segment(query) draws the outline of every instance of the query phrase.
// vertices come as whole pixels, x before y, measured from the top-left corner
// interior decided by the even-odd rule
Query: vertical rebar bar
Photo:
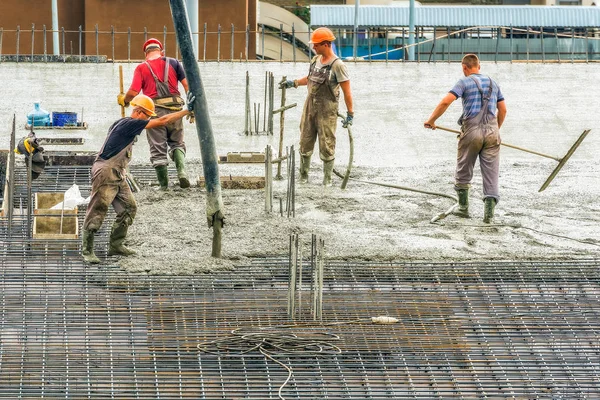
[[[274,108],[274,98],[275,86],[274,73],[270,72],[270,81],[269,88],[270,92],[269,109],[269,132],[272,136],[274,133],[273,129],[274,121],[274,112],[273,114]]]
[[[166,56],[167,52],[167,27],[165,26],[163,26],[163,48]]]
[[[206,60],[206,54],[207,36],[207,24],[205,21],[203,28],[203,62],[207,61]]]
[[[385,28],[384,33],[385,31],[385,50],[386,48],[385,55],[385,60],[387,64],[389,60],[389,33],[388,28]]]
[[[586,63],[589,63],[589,34],[587,26],[585,29],[585,49],[586,59]],[[0,58],[1,56],[1,30],[0,32]]]
[[[528,25],[526,33],[526,60],[529,61],[530,59],[530,55],[529,38],[529,33],[530,29]]]
[[[115,26],[111,25],[111,58],[113,61],[114,63],[115,57],[115,32],[114,27]]]
[[[296,63],[296,48],[295,31],[295,27],[293,22],[292,25],[292,44],[293,58],[293,62]]]
[[[280,123],[280,134],[278,152],[279,163],[278,164],[276,179],[282,179],[281,170],[281,161],[283,150],[284,125],[285,123],[285,110],[284,110],[286,99],[286,86],[282,84],[281,89],[281,100]],[[283,76],[280,83],[286,83],[287,76]]]
[[[560,49],[559,39],[558,35],[557,28],[554,28],[555,38],[556,42],[557,56],[559,62],[561,62]]]
[[[268,144],[265,150],[265,212],[270,213],[272,212],[272,199],[273,193],[272,186],[273,182],[272,169],[272,147]]]
[[[16,61],[18,64],[19,60],[20,40],[20,27],[18,24],[16,32]]]
[[[263,132],[266,132],[266,120],[267,102],[268,82],[268,78],[269,72],[265,70],[265,79],[264,94],[264,98],[263,117]]]
[[[219,64],[220,60],[221,44],[221,26],[222,25],[218,24],[217,31],[217,61]]]
[[[283,60],[283,24],[280,24],[280,30],[279,34],[280,40],[280,54],[279,61],[282,62]]]
[[[542,59],[542,63],[545,63],[545,55],[544,34],[544,27],[542,27],[540,28],[541,32],[540,35],[541,49]]]
[[[265,57],[265,25],[263,24],[261,24],[261,35],[262,47],[261,58],[264,63]]]
[[[510,29],[510,61],[512,64],[513,60],[513,27],[511,24]]]
[[[246,71],[245,90],[245,123],[244,132],[246,136],[250,133],[249,118],[250,107],[249,100],[249,73],[250,72]]]
[[[98,24],[96,24],[95,27],[95,35],[96,53],[96,63],[100,62],[99,61],[99,35]],[[63,42],[64,44],[64,41]]]
[[[231,40],[230,59],[232,63],[234,60],[234,40],[235,30],[233,22],[231,25]]]
[[[35,28],[35,24],[32,24],[31,33],[31,58],[30,62],[33,63],[34,55],[34,46]]]
[[[65,28],[63,27],[61,27],[62,46],[62,50],[63,58],[66,54],[65,49],[65,41],[66,43],[65,36]]]
[[[574,61],[574,57],[575,41],[575,35],[574,28],[571,28],[571,63],[575,62]]]
[[[245,59],[246,63],[248,61],[249,53],[249,45],[250,29],[250,25],[248,25],[246,26],[245,45]]]
[[[132,28],[128,27],[128,31],[127,46],[127,58],[128,64],[131,60],[131,29]]]
[[[2,50],[3,34],[3,29],[4,28],[0,27],[0,64],[2,61]]]
[[[497,31],[497,36],[495,52],[495,63],[499,62],[498,61],[499,49],[501,33],[501,28],[497,28],[496,33]]]
[[[295,319],[295,313],[296,306],[295,302],[296,296],[296,284],[297,258],[297,252],[298,234],[292,234],[289,238],[289,248],[288,291],[288,309],[287,307],[288,318]]]
[[[46,26],[44,23],[43,28],[43,47],[44,61],[46,64],[47,60],[47,33]]]
[[[255,130],[257,134],[259,133],[260,129],[260,120],[261,108],[261,104],[259,103],[257,103],[258,110],[255,119],[256,128]]]
[[[447,27],[447,40],[448,44],[447,51],[447,62],[450,63],[451,53],[450,48],[451,44],[450,39],[450,29],[451,28]]]
[[[370,63],[372,59],[371,52],[372,54],[371,36],[371,29],[369,28],[367,28],[365,34],[366,32],[367,37],[368,53],[368,59]]]

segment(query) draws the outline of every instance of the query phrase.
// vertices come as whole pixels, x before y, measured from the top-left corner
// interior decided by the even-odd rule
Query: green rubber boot
[[[329,160],[331,161],[324,161],[323,164],[324,177],[323,180],[323,185],[327,187],[331,187],[332,185],[332,173],[334,166],[334,160]]]
[[[470,218],[468,209],[469,207],[469,189],[458,189],[456,190],[458,197],[458,208],[452,213],[455,215],[464,218]]]
[[[311,155],[307,156],[301,154],[300,165],[300,182],[303,183],[308,183],[308,174],[310,166],[311,159]]]
[[[109,241],[109,246],[108,255],[110,256],[114,255],[129,256],[135,254],[135,251],[129,249],[123,245],[123,243],[126,237],[128,229],[127,225],[123,223],[119,223],[115,222],[112,227],[111,233]]]
[[[190,188],[190,182],[187,176],[185,169],[185,162],[184,164],[185,157],[185,153],[180,149],[176,149],[173,153],[173,159],[175,162],[177,170],[177,174],[181,188]]]
[[[483,222],[488,224],[492,222],[494,217],[494,212],[496,201],[497,200],[491,197],[486,197],[484,200],[484,215]]]
[[[168,169],[166,165],[162,165],[160,166],[156,166],[155,168],[158,181],[160,186],[160,190],[164,191],[168,190],[169,184],[168,173]]]
[[[95,231],[89,230],[83,230],[82,243],[82,255],[85,262],[92,264],[96,264],[100,263],[100,261],[94,252],[94,237]]]

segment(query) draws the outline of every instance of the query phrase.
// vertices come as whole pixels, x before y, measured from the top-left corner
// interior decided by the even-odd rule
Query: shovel
[[[588,129],[583,131],[583,132],[567,152],[564,157],[561,158],[534,151],[510,144],[502,142],[501,145],[518,150],[555,160],[559,163],[546,180],[538,191],[541,192],[546,189],[563,167],[583,141],[588,134],[590,133],[591,129]],[[457,134],[457,135],[461,135],[460,131],[440,126],[436,126],[436,129],[438,129]]]

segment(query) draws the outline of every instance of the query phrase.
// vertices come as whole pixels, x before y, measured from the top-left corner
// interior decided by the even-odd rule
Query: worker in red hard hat
[[[136,67],[131,85],[126,95],[117,95],[119,105],[127,107],[130,101],[141,92],[153,99],[156,109],[156,114],[160,117],[181,110],[185,103],[178,88],[180,81],[186,93],[188,89],[188,84],[182,64],[176,59],[165,57],[163,44],[157,39],[151,37],[143,44],[142,48],[145,54],[145,60]],[[186,148],[184,138],[183,122],[180,120],[170,125],[147,129],[147,137],[150,148],[150,160],[156,171],[157,177],[161,190],[167,190],[169,186],[168,168],[169,156],[175,162],[180,188],[188,188],[190,183],[185,170],[185,162]],[[190,117],[190,123],[194,119]]]
[[[111,230],[109,244],[108,255],[117,255],[128,256],[135,253],[123,245],[129,227],[134,220],[137,209],[135,199],[126,181],[126,169],[131,158],[132,148],[136,138],[145,129],[149,130],[173,124],[192,113],[195,98],[190,91],[188,97],[188,105],[186,109],[157,117],[154,101],[147,95],[139,94],[133,98],[130,104],[134,107],[130,117],[125,117],[118,120],[110,127],[104,143],[93,164],[91,181],[92,185],[90,200],[83,225],[82,250],[82,256],[86,262],[95,264],[100,262],[94,251],[94,235],[100,228],[106,216],[109,206],[112,205],[116,212],[116,218]]]
[[[331,176],[334,164],[336,140],[335,136],[338,114],[340,88],[341,88],[348,114],[342,123],[344,127],[352,125],[354,114],[349,75],[345,64],[335,54],[332,48],[332,43],[336,38],[330,29],[321,26],[313,32],[310,41],[317,55],[311,60],[308,75],[302,78],[281,83],[279,88],[289,88],[308,85],[308,96],[305,103],[300,128],[301,133],[300,142],[300,182],[307,183],[311,158],[316,140],[319,139],[319,154],[322,161],[324,174],[323,185],[331,187]]]

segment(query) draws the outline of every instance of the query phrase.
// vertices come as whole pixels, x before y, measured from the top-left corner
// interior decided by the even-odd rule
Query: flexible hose
[[[349,145],[350,151],[348,164],[345,175],[344,175],[341,187],[342,191],[346,188],[349,178],[352,166],[353,160],[354,151],[353,138],[351,127],[350,125],[346,125],[345,128],[347,129],[349,137]],[[343,120],[345,119],[344,118],[342,114],[338,113],[338,116]]]

